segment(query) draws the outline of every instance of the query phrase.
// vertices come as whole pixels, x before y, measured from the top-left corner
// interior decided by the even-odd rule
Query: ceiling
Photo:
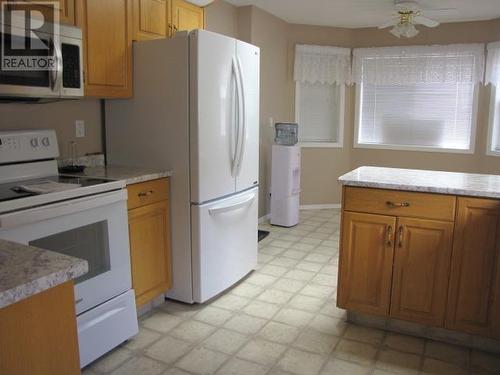
[[[236,6],[254,5],[290,23],[331,26],[351,28],[372,27],[379,25],[391,17],[394,12],[394,0],[267,0],[225,0]],[[430,17],[440,22],[457,22],[500,18],[500,0],[416,0],[418,4],[423,11],[423,15]],[[436,9],[449,9],[439,11]]]

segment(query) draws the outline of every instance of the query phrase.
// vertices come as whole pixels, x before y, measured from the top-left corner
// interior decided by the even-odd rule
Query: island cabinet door
[[[450,268],[453,232],[454,223],[429,220],[402,218],[398,218],[395,248],[392,292],[390,316],[394,318],[414,321],[425,325],[440,326],[444,325]]]
[[[446,325],[448,328],[474,334],[500,338],[500,200],[494,200],[470,198],[459,198],[459,207],[455,231]]]
[[[338,306],[350,310],[381,315],[388,315],[389,311],[393,260],[396,218],[391,216],[357,213],[344,211],[343,216],[338,297]]]

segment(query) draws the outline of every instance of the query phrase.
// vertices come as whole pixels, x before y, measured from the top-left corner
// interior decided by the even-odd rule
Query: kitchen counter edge
[[[84,260],[35,247],[0,239],[0,309],[8,306],[68,281],[78,278],[88,272],[88,263]]]
[[[339,177],[338,181],[343,185],[347,186],[373,188],[408,191],[454,195],[478,197],[500,199],[500,176],[496,175],[482,174],[463,173],[440,171],[407,169],[363,166],[358,168]]]
[[[77,174],[77,176],[82,176],[114,180],[125,180],[126,185],[130,185],[162,178],[173,176],[173,171],[168,170],[164,171],[146,168],[132,167],[120,165],[107,165],[109,166],[88,167],[81,174]]]

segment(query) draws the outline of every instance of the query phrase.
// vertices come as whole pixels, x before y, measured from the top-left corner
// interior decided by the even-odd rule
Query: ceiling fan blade
[[[399,24],[400,18],[398,17],[394,17],[390,20],[389,20],[382,24],[378,26],[378,29],[382,29],[390,27],[396,25],[398,22]]]
[[[414,23],[424,25],[424,26],[432,28],[433,27],[437,27],[440,23],[427,17],[418,15],[420,16],[415,16],[413,19]]]

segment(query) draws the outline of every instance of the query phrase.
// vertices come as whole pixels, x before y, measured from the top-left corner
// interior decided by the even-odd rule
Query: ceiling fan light
[[[395,25],[390,31],[390,33],[397,37],[397,38],[401,38],[401,34],[400,30],[398,26],[400,25],[398,24],[399,25]]]
[[[414,24],[410,23],[408,23],[403,34],[406,38],[410,38],[414,37],[419,34],[419,30],[416,28]]]
[[[393,27],[390,31],[393,35],[399,38],[403,37],[410,38],[417,36],[420,30],[416,29],[415,25],[409,22],[401,22],[403,23],[399,23]]]

